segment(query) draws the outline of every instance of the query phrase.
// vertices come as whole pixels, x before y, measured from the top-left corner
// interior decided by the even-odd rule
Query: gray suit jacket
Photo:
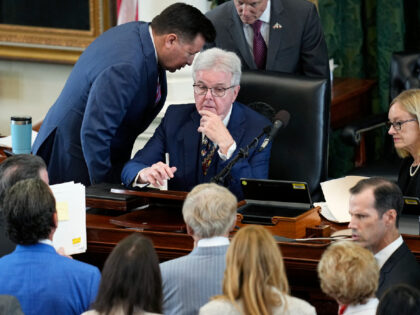
[[[228,245],[224,246],[204,247],[196,247],[189,255],[165,262],[160,265],[162,276],[164,303],[163,308],[165,314],[183,315],[194,314],[198,314],[200,307],[207,303],[212,296],[222,294],[222,284],[225,267],[225,257]]]
[[[267,57],[266,70],[329,78],[328,53],[319,17],[315,5],[305,0],[271,0],[270,30]],[[206,15],[213,23],[216,29],[217,35],[215,43],[205,46],[208,48],[214,46],[234,52],[241,58],[243,69],[257,69],[251,52],[247,44],[243,30],[243,26],[232,0],[209,11]]]

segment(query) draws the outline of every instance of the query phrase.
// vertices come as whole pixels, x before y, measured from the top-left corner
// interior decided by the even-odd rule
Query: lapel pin
[[[276,29],[281,29],[282,27],[282,25],[277,22],[273,25],[273,27],[271,28]]]

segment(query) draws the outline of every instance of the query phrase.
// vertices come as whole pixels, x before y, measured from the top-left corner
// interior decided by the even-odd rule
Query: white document
[[[321,187],[326,201],[325,204],[319,204],[321,207],[321,214],[327,219],[334,222],[341,223],[345,223],[350,221],[349,207],[350,191],[349,193],[350,188],[354,186],[362,179],[367,178],[362,176],[348,176],[344,177],[327,181],[321,183]]]
[[[58,218],[58,226],[53,238],[53,244],[56,250],[63,246],[66,255],[71,255],[85,252],[87,248],[86,229],[86,210],[85,187],[83,184],[71,182],[53,185],[50,186],[56,200],[56,207]]]
[[[0,138],[0,146],[10,148],[12,148],[12,137],[10,136],[6,136],[8,137],[4,137]],[[38,133],[37,132],[32,130],[32,135],[31,144],[32,146]]]

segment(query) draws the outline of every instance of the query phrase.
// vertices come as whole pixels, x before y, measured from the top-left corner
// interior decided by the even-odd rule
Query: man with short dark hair
[[[165,103],[167,88],[165,70],[173,72],[187,65],[191,65],[196,53],[201,50],[206,41],[214,41],[215,33],[213,25],[197,8],[183,3],[175,3],[164,10],[149,23],[141,22],[131,22],[114,27],[102,34],[84,51],[75,65],[60,95],[45,117],[32,149],[33,153],[42,157],[48,166],[51,184],[74,181],[88,185],[102,182],[119,183],[122,167],[130,158],[135,138],[148,127]]]
[[[241,58],[243,69],[258,69],[305,75],[315,77],[330,78],[327,48],[319,16],[315,5],[309,1],[303,0],[232,0],[218,6],[205,15],[215,24],[217,35],[215,42],[208,46],[214,46],[234,52]]]
[[[8,158],[2,163],[0,165],[0,257],[10,253],[16,248],[16,244],[9,240],[5,232],[5,225],[3,216],[1,212],[2,203],[7,190],[17,182],[24,179],[33,178],[39,178],[48,184],[49,182],[48,175],[44,161],[40,157],[26,154],[15,155]]]
[[[360,181],[349,190],[351,194],[349,211],[351,216],[351,219],[348,227],[352,229],[352,239],[373,252],[378,262],[380,269],[380,276],[378,289],[376,294],[379,299],[385,291],[392,286],[397,284],[405,283],[420,289],[420,267],[415,257],[404,242],[398,230],[398,223],[401,213],[403,205],[403,197],[401,191],[398,186],[394,183],[382,178],[368,178]]]
[[[164,300],[164,314],[168,315],[172,314],[195,315],[199,310],[212,296],[222,294],[222,284],[225,267],[225,258],[229,243],[229,232],[234,228],[236,221],[237,198],[225,188],[212,183],[198,185],[188,194],[182,209],[183,217],[187,227],[187,231],[194,241],[194,249],[190,254],[161,264],[162,279]]]
[[[52,240],[58,224],[55,199],[48,185],[39,178],[32,178],[19,181],[9,189],[5,196],[2,209],[6,221],[8,234],[11,240],[18,244],[15,252],[0,258],[0,294],[5,294],[17,297],[21,305],[23,311],[25,315],[71,314],[78,315],[89,309],[96,296],[100,280],[100,272],[96,267],[59,255],[52,245]]]

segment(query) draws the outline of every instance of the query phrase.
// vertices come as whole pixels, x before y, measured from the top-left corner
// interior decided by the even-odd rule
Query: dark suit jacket
[[[409,171],[410,167],[413,163],[413,159],[411,156],[403,159],[399,172],[398,180],[398,184],[404,196],[416,197],[420,198],[420,170],[416,172],[415,176],[410,176]]]
[[[271,0],[270,28],[266,67],[268,70],[329,78],[328,53],[319,17],[315,5],[305,0]],[[205,46],[209,47],[214,46],[234,52],[241,58],[243,69],[257,69],[253,56],[246,41],[242,24],[232,0],[209,11],[206,15],[213,23],[216,29],[217,35],[215,43]],[[282,28],[273,28],[277,22]]]
[[[389,258],[382,267],[380,271],[380,275],[378,289],[375,295],[380,299],[384,292],[392,286],[401,283],[410,285],[420,290],[420,266],[417,262],[415,256],[411,252],[406,244],[404,242]]]
[[[112,28],[97,38],[83,53],[74,67],[60,95],[45,117],[39,133],[32,149],[34,154],[40,155],[46,161],[51,184],[73,180],[85,184],[104,182],[119,182],[122,166],[130,159],[132,147],[137,136],[145,130],[160,110],[166,98],[166,76],[163,70],[159,71],[152,41],[148,29],[148,23],[133,22]],[[162,95],[160,102],[155,106],[158,76],[160,80]]]
[[[174,190],[190,191],[195,185],[208,181],[203,177],[199,161],[200,146],[202,134],[197,131],[201,117],[198,113],[194,103],[186,105],[173,105],[169,107],[162,121],[152,137],[142,150],[138,151],[132,160],[125,165],[122,174],[122,181],[127,186],[131,184],[140,170],[159,161],[165,161],[165,153],[169,153],[170,159],[170,166],[176,166],[175,178],[168,180],[168,188]],[[211,164],[216,166],[216,173],[221,171],[237,153],[239,149],[249,144],[255,137],[259,135],[266,126],[272,124],[266,118],[242,104],[234,102],[229,123],[227,127],[237,144],[237,148],[230,160],[222,161],[216,152]],[[261,152],[251,149],[248,157],[239,161],[232,169],[231,173],[232,177],[229,188],[241,201],[242,193],[239,179],[243,177],[254,178],[267,178],[271,145]]]

